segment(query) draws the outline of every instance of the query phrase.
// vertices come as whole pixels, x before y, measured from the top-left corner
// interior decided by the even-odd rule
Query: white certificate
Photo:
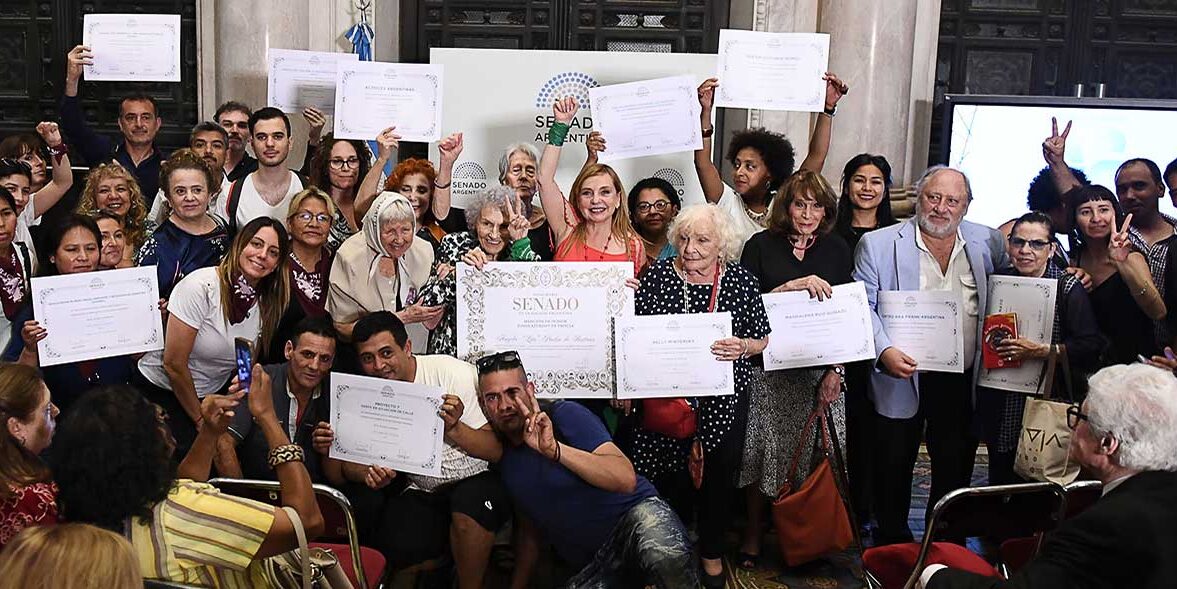
[[[776,370],[827,365],[875,358],[872,318],[864,287],[860,281],[831,287],[834,295],[824,301],[813,298],[805,291],[764,294],[762,298],[772,330],[768,345],[763,354],[764,370]]]
[[[717,66],[719,83],[715,97],[715,106],[724,107],[816,112],[824,111],[825,84],[822,77],[828,69],[829,35],[818,33],[775,33],[724,29],[720,31]]]
[[[878,297],[878,314],[892,345],[916,361],[918,371],[930,371],[964,373],[964,359],[963,336],[976,337],[972,332],[965,334],[962,323],[962,304],[959,294],[951,291],[880,291]]]
[[[989,277],[989,290],[987,315],[1002,313],[1016,313],[1018,337],[1039,343],[1051,343],[1053,331],[1058,283],[1056,279],[1049,279],[994,275]],[[1032,394],[1039,391],[1043,374],[1044,359],[1028,359],[1022,361],[1021,366],[989,370],[981,366],[978,381],[979,385],[1002,390]]]
[[[158,307],[159,295],[156,267],[142,267],[33,278],[31,282],[34,317],[48,333],[37,345],[41,367],[164,349],[162,318]]]
[[[371,140],[387,127],[394,126],[403,141],[433,142],[441,138],[441,123],[443,79],[442,67],[438,65],[388,63],[359,61],[348,62],[338,61],[335,87],[335,134],[336,138]]]
[[[331,391],[331,423],[335,436],[329,454],[331,458],[360,464],[385,466],[399,472],[441,477],[444,423],[439,414],[443,392],[440,388],[392,380],[332,372],[330,377]]]
[[[731,314],[727,312],[713,313],[681,314],[618,317],[615,321],[615,353],[617,361],[617,399],[735,395],[732,363],[717,360],[711,350],[711,343],[731,336],[732,327]]]
[[[615,379],[612,318],[633,314],[633,292],[624,282],[633,276],[633,264],[628,262],[507,262],[486,264],[481,271],[460,262],[457,268],[457,329],[458,357],[472,362],[489,353],[514,350],[519,353],[538,396],[549,398],[613,398]]]
[[[85,14],[83,18],[83,37],[82,44],[90,47],[93,54],[93,64],[84,67],[84,76],[87,81],[147,81],[180,82],[181,44],[181,19],[179,15],[103,14]]]
[[[301,50],[270,49],[268,55],[268,104],[288,113],[297,113],[308,107],[313,107],[329,115],[334,114],[337,61],[358,61],[358,55],[351,53],[305,51]]]
[[[599,155],[601,162],[630,158],[698,150],[702,148],[702,142],[696,81],[688,76],[678,76],[652,80],[592,88],[588,90],[594,124],[608,142],[607,149]]]

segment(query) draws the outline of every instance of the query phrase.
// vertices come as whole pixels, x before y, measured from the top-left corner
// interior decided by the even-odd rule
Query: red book
[[[1009,368],[1021,366],[1021,360],[1005,360],[998,352],[996,346],[1005,339],[1017,339],[1017,318],[1015,313],[992,314],[986,317],[983,325],[982,342],[982,358],[984,367],[988,369]]]

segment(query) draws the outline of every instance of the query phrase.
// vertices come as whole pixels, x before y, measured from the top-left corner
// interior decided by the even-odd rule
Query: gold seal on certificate
[[[831,287],[834,296],[822,302],[803,291],[764,294],[762,299],[773,331],[763,355],[765,371],[827,365],[875,358],[872,318],[864,287],[860,281]]]
[[[731,313],[726,312],[714,313],[680,314],[618,317],[615,321],[615,345],[617,364],[617,399],[628,399],[731,395],[735,393],[732,363],[718,360],[711,351],[712,342],[731,337],[732,327]]]
[[[614,394],[614,370],[612,318],[633,314],[633,292],[624,282],[633,276],[633,264],[628,262],[505,262],[486,264],[482,271],[462,263],[457,266],[457,331],[458,357],[472,362],[488,353],[512,350],[519,352],[538,396],[549,398],[612,398]]]
[[[930,290],[926,291],[879,291],[878,296],[878,314],[892,345],[915,360],[919,371],[930,371],[964,373],[964,336],[975,337],[975,333],[965,334],[962,325],[963,318],[962,303],[959,294],[951,291]]]
[[[989,293],[987,315],[1002,313],[1014,313],[1017,317],[1017,333],[1019,337],[1038,343],[1050,343],[1052,337],[1058,284],[1057,280],[1016,276],[993,275],[989,277]],[[1029,394],[1039,392],[1044,371],[1044,359],[1022,359],[1020,366],[992,370],[979,366],[978,385],[996,389]]]
[[[93,54],[93,64],[85,66],[84,74],[86,81],[97,81],[180,82],[181,26],[181,15],[123,14],[85,14],[83,18],[83,45],[89,46]]]
[[[335,436],[330,451],[330,458],[361,464],[384,466],[400,472],[441,477],[444,423],[439,414],[443,392],[440,388],[386,379],[337,373],[330,375],[331,392],[331,421]]]

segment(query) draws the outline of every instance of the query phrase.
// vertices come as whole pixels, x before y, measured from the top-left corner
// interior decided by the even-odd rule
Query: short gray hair
[[[399,193],[395,193],[395,200],[379,211],[378,224],[378,228],[384,228],[387,224],[395,222],[408,222],[412,224],[415,230],[417,228],[416,215],[409,201]]]
[[[933,165],[925,170],[916,183],[914,188],[917,199],[923,192],[926,185],[932,178],[936,174],[943,171],[952,171],[958,173],[963,178],[966,190],[967,200],[971,202],[973,195],[969,179],[965,173],[959,169],[943,165]]]
[[[692,205],[683,208],[673,220],[668,230],[668,242],[677,248],[677,244],[681,236],[702,222],[710,221],[714,228],[715,232],[714,238],[720,242],[720,257],[723,262],[738,262],[738,253],[742,245],[742,241],[728,213],[715,205],[705,203]]]
[[[496,207],[503,211],[505,217],[508,203],[516,199],[515,190],[507,186],[500,185],[490,187],[475,194],[464,210],[467,226],[472,232],[481,216],[482,212],[486,207]]]
[[[533,144],[521,142],[508,145],[501,154],[498,167],[499,171],[499,181],[502,182],[506,177],[509,165],[510,157],[517,152],[522,152],[528,156],[538,166],[540,159],[540,154],[537,148]]]
[[[1177,377],[1170,371],[1140,363],[1128,365],[1113,365],[1100,370],[1089,379],[1089,391],[1086,401],[1086,410],[1091,430],[1102,433],[1110,433],[1120,442],[1117,452],[1118,464],[1126,468],[1148,471],[1177,471]]]

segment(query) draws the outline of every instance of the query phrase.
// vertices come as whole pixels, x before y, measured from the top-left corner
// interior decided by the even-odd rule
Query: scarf
[[[295,298],[305,314],[309,317],[319,317],[326,314],[325,308],[327,289],[323,287],[328,281],[328,276],[331,267],[332,257],[329,251],[325,247],[321,253],[320,259],[313,269],[305,269],[293,251],[289,254],[292,261],[290,266],[292,287]]]
[[[14,243],[11,248],[10,256],[0,256],[0,299],[5,317],[11,321],[26,302],[25,281],[24,274],[18,256],[17,247]]]
[[[415,219],[410,202],[401,194],[390,191],[385,191],[376,197],[367,213],[362,220],[362,230],[365,236],[365,241],[371,250],[385,257],[393,258],[384,246],[381,237],[381,218],[386,212],[395,207],[402,207],[409,218]],[[414,233],[416,229],[414,220]]]
[[[233,274],[231,278],[230,314],[229,317],[231,326],[243,322],[249,312],[257,302],[258,295],[256,289],[247,283],[243,275],[238,271]]]

